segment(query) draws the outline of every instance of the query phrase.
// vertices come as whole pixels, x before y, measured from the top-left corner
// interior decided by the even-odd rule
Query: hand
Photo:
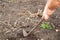
[[[44,14],[42,15],[42,19],[47,20],[48,20],[49,16],[50,15]]]
[[[52,15],[57,7],[60,7],[59,3],[60,5],[60,2],[57,0],[47,0],[47,2],[44,9],[42,18],[46,20]]]

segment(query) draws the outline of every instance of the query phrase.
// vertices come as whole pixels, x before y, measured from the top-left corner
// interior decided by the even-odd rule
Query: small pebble
[[[1,14],[0,17],[2,16]]]
[[[60,30],[56,29],[56,33],[57,32]]]
[[[31,18],[26,18],[29,19]]]
[[[60,26],[59,24],[58,26]]]
[[[40,39],[43,40],[45,39]]]
[[[24,23],[23,21],[22,23]]]
[[[7,38],[6,40],[8,40]]]
[[[10,30],[6,32],[4,33],[8,33],[12,31]]]
[[[37,40],[39,40],[38,38]]]

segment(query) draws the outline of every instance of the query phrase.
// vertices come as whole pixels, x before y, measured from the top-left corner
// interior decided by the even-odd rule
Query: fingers
[[[42,19],[48,20],[49,17],[54,13],[55,9],[52,9],[51,4],[52,0],[48,0],[44,9]],[[49,7],[50,7],[50,8],[49,9]]]
[[[42,19],[43,19],[47,21],[49,18],[49,16],[47,14],[43,14]]]
[[[47,9],[49,10],[44,10],[42,18],[46,20],[48,20],[50,16],[54,13],[55,10],[53,10]]]

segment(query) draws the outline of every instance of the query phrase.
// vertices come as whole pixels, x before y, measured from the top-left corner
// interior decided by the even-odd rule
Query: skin
[[[60,0],[47,0],[47,1],[46,5],[44,9],[42,18],[46,20],[53,14],[56,8],[60,7]]]

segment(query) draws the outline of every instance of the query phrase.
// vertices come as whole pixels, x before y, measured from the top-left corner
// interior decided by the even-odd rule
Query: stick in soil
[[[43,20],[42,17],[41,19],[37,25],[31,29],[31,32],[30,30],[28,34],[23,28],[23,36],[26,37],[30,34],[31,34],[31,33],[34,29],[40,25]]]

